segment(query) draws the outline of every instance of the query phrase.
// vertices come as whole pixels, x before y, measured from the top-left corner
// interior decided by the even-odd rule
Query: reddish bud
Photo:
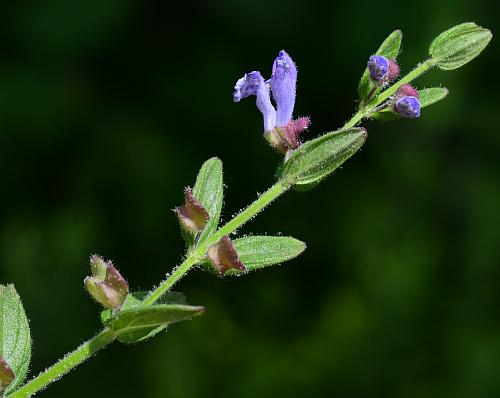
[[[284,154],[288,152],[291,149],[296,149],[300,147],[301,143],[299,137],[308,127],[310,123],[310,119],[307,117],[302,117],[295,120],[290,120],[285,126],[277,127],[274,129],[265,133],[264,136],[268,142],[280,152]]]
[[[123,278],[119,272],[114,266],[111,261],[105,262],[100,256],[94,255],[90,258],[90,263],[92,274],[92,276],[86,277],[84,281],[85,286],[90,295],[98,302],[102,305],[107,308],[115,309],[120,308],[128,294],[129,288],[127,281]]]
[[[2,392],[10,385],[15,378],[15,374],[14,373],[8,364],[6,360],[2,357],[0,357],[0,396],[2,396]]]
[[[390,59],[388,59],[389,70],[388,71],[387,81],[392,81],[396,79],[399,75],[399,71],[400,72],[398,64],[394,61]]]
[[[222,277],[228,271],[232,269],[240,271],[245,271],[246,269],[244,265],[240,260],[237,252],[230,238],[226,235],[220,239],[220,241],[212,245],[208,249],[208,255],[212,263]]]
[[[404,84],[398,88],[395,94],[396,99],[397,98],[401,98],[406,96],[410,96],[414,97],[419,98],[419,94],[418,92],[412,85],[408,84]]]
[[[191,188],[184,189],[185,203],[183,207],[178,207],[174,210],[178,217],[181,226],[187,231],[195,234],[203,230],[209,221],[209,214],[202,204],[197,200],[193,193]]]

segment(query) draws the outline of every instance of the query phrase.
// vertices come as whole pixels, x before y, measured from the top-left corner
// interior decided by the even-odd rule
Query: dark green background
[[[134,288],[149,289],[180,261],[183,244],[171,209],[182,202],[182,188],[192,183],[202,162],[215,154],[224,160],[226,191],[225,221],[271,184],[279,158],[261,139],[262,121],[252,99],[235,105],[230,98],[235,79],[256,68],[268,77],[276,52],[285,47],[298,63],[299,77],[296,115],[310,115],[313,122],[309,138],[338,127],[354,112],[357,83],[367,59],[389,32],[400,27],[405,35],[400,63],[403,74],[425,57],[428,44],[441,31],[462,21],[474,21],[499,33],[500,24],[495,2],[453,0],[406,2],[261,1],[239,2],[235,0],[184,2],[113,0],[47,0],[3,4],[0,28],[0,268],[0,282],[15,282],[31,320],[34,350],[31,374],[36,374],[99,330],[98,309],[81,288],[91,252],[113,259]],[[204,317],[177,325],[148,343],[125,348],[117,343],[47,390],[39,397],[327,397],[500,397],[500,158],[498,49],[496,37],[480,58],[454,72],[431,71],[416,86],[446,85],[451,93],[445,101],[424,110],[419,120],[367,124],[369,141],[336,175],[311,192],[288,194],[241,231],[245,233],[283,233],[307,241],[308,249],[298,260],[239,279],[223,280],[195,271],[178,286],[193,303],[207,306]]]

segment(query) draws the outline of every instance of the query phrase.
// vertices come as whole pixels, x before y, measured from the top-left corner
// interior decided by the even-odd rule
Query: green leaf
[[[16,376],[14,380],[6,390],[7,393],[12,392],[22,384],[26,376],[30,362],[31,354],[31,341],[29,324],[19,296],[13,284],[7,285],[0,285],[0,357],[4,358]]]
[[[118,314],[110,318],[105,322],[105,326],[116,332],[117,340],[125,344],[131,344],[143,341],[157,333],[157,330],[165,327],[172,323],[188,319],[201,314],[205,307],[174,304],[160,304],[151,306],[135,307],[120,311]]]
[[[418,90],[419,94],[419,99],[421,107],[422,108],[426,107],[444,99],[449,93],[448,89],[443,87],[433,87],[435,88],[430,88]],[[396,120],[401,118],[401,116],[394,112],[391,107],[382,110],[384,111],[377,112],[372,115],[376,120],[383,121],[389,121]]]
[[[208,238],[212,234],[216,231],[219,222],[223,199],[223,171],[221,159],[214,157],[205,162],[202,166],[198,174],[196,182],[193,188],[193,194],[198,199],[208,212],[210,217],[208,223],[198,239],[199,244]]]
[[[280,178],[282,178],[288,183],[295,186],[310,186],[320,181],[336,170],[338,167],[359,150],[366,140],[367,134],[365,129],[356,127],[328,133],[318,138],[308,141],[293,153],[280,170]]]
[[[442,100],[447,96],[449,92],[447,88],[443,87],[433,87],[435,88],[430,88],[419,90],[419,99],[421,107],[422,108],[426,107]]]
[[[492,34],[490,30],[482,28],[474,23],[463,23],[452,28],[442,33],[434,39],[429,48],[429,52],[435,65],[444,70],[451,70],[459,68],[479,55],[489,43],[492,38]]]
[[[306,243],[291,237],[261,236],[250,236],[233,240],[233,243],[241,262],[245,265],[247,272],[288,261],[300,255],[306,248]],[[240,275],[242,273],[235,270],[230,270],[226,275]]]
[[[381,55],[393,60],[396,60],[400,50],[403,35],[401,30],[395,30],[386,38],[379,48],[374,54]],[[370,91],[373,87],[369,76],[369,72],[366,67],[362,76],[358,86],[358,91],[360,100],[363,101],[366,99]]]

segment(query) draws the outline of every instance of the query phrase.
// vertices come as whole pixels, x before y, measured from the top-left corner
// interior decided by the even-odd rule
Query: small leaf
[[[188,319],[201,314],[205,307],[173,304],[161,304],[141,307],[134,307],[126,310],[120,311],[117,315],[110,318],[105,322],[105,326],[116,332],[118,341],[127,344],[137,343],[146,339],[157,333],[157,329],[165,327],[172,323]]]
[[[319,182],[337,169],[343,163],[362,147],[365,141],[367,136],[366,130],[362,128],[350,128],[328,133],[316,139],[308,141],[292,154],[280,171],[280,177],[290,184],[297,186],[299,185],[306,186]]]
[[[435,88],[430,88],[419,90],[419,97],[421,108],[431,105],[443,99],[447,96],[449,92],[447,88],[441,87],[433,87]]]
[[[15,376],[14,380],[9,386],[6,391],[8,393],[13,391],[23,383],[27,373],[31,356],[31,341],[29,324],[19,296],[14,286],[10,285],[0,285],[0,356],[5,360],[12,370]]]
[[[400,50],[403,35],[401,30],[395,30],[386,38],[379,48],[374,54],[381,55],[393,60],[396,60]],[[372,87],[372,84],[370,80],[369,73],[366,67],[362,76],[358,86],[358,90],[359,96],[362,101],[366,99]]]
[[[288,261],[300,255],[306,248],[306,243],[291,237],[261,236],[250,236],[242,238],[234,239],[233,243],[241,261],[245,266],[247,272]],[[232,270],[227,273],[229,275],[239,275],[243,273]]]
[[[429,48],[429,52],[435,65],[444,70],[451,70],[459,68],[479,55],[489,43],[492,38],[492,34],[490,30],[482,28],[474,23],[463,23],[452,28],[442,33],[434,39]]]
[[[202,166],[198,174],[196,182],[193,188],[193,194],[198,199],[209,214],[210,217],[208,223],[198,239],[198,243],[203,242],[208,237],[216,231],[218,225],[223,201],[223,174],[222,163],[220,159],[213,157],[205,162]]]
[[[422,108],[426,107],[440,101],[446,97],[449,92],[447,88],[441,87],[433,87],[435,88],[430,88],[418,90],[419,94],[419,99],[421,107]],[[391,107],[382,110],[384,111],[377,112],[372,115],[373,118],[380,121],[390,121],[400,119],[401,117],[400,115],[393,111]]]

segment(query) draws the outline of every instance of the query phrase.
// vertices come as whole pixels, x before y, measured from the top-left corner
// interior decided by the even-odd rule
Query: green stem
[[[218,241],[225,235],[229,235],[254,217],[273,201],[289,189],[290,185],[280,180],[263,193],[250,205],[223,226],[209,238],[189,253],[185,260],[143,301],[143,305],[152,305],[167,292],[194,266],[200,262],[206,255],[208,247]],[[13,393],[6,398],[27,398],[59,379],[71,370],[114,341],[116,337],[112,331],[106,328],[93,338],[62,359]],[[363,118],[364,114],[359,112],[345,125],[354,126]]]
[[[9,395],[8,398],[26,398],[30,397],[47,386],[54,381],[57,380],[74,368],[79,365],[112,342],[115,338],[114,334],[111,330],[106,328],[90,340],[81,345],[80,347],[60,360],[41,374],[34,378],[18,390]]]
[[[224,225],[206,241],[189,254],[182,264],[178,267],[155,289],[148,296],[142,303],[146,305],[152,305],[159,299],[195,265],[205,257],[208,247],[212,244],[217,242],[225,235],[229,235],[254,217],[268,205],[278,197],[289,189],[289,185],[280,180],[272,186],[250,205]]]

